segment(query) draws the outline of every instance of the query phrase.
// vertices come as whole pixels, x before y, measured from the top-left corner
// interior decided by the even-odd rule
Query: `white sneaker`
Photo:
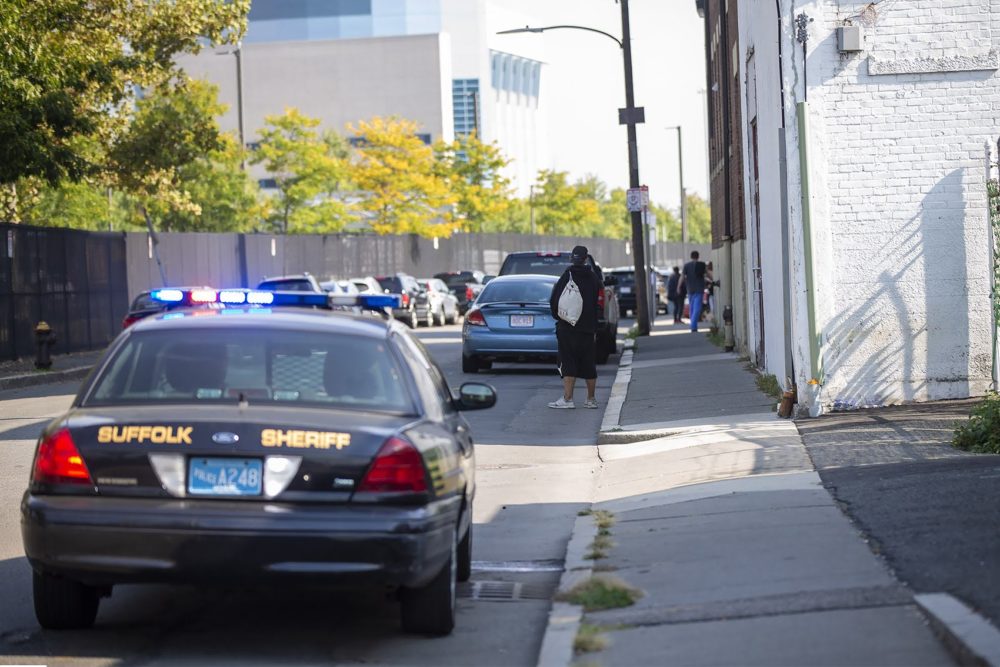
[[[548,403],[548,407],[555,409],[574,409],[575,407],[574,401],[572,400],[567,401],[564,397],[560,397],[558,400]]]
[[[590,409],[595,409],[599,408],[599,405],[596,399],[589,399],[584,403],[583,407]]]

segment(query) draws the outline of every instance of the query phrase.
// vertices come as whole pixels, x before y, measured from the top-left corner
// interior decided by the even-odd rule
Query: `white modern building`
[[[535,41],[495,36],[497,30],[527,23],[523,17],[510,16],[482,0],[252,0],[247,34],[240,50],[245,141],[251,146],[267,115],[281,114],[286,107],[295,107],[307,115],[321,119],[323,126],[350,136],[346,125],[375,116],[400,116],[419,122],[422,139],[431,142],[475,131],[486,141],[496,141],[512,161],[509,173],[519,194],[526,194],[539,169],[549,167],[543,96],[543,59]],[[220,49],[182,58],[180,63],[193,78],[204,78],[220,86],[220,100],[230,106],[222,128],[231,132],[238,129],[239,89],[236,54],[230,49]]]
[[[1000,0],[891,0],[880,2],[840,0],[704,0],[708,13],[707,35],[712,46],[738,34],[735,47],[724,54],[731,99],[713,98],[735,112],[729,133],[741,158],[742,219],[746,221],[745,249],[730,266],[735,291],[749,295],[733,306],[746,312],[742,346],[764,371],[795,383],[801,403],[812,412],[981,395],[995,382],[997,356],[991,297],[994,251],[990,229],[987,182],[991,175],[987,152],[1000,135],[995,113],[1000,106]]]

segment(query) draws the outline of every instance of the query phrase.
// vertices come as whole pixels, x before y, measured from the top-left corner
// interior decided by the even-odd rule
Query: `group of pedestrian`
[[[598,295],[603,288],[603,283],[593,267],[593,263],[586,246],[578,245],[572,249],[571,264],[554,285],[550,298],[550,310],[555,321],[558,350],[558,368],[563,381],[563,396],[547,405],[554,409],[575,409],[574,392],[576,379],[581,377],[586,383],[587,397],[583,407],[593,409],[599,408],[595,395],[597,374],[595,339],[599,315]],[[689,301],[691,331],[696,333],[703,308],[704,291],[712,282],[710,267],[700,260],[698,251],[692,251],[691,260],[682,267],[674,267],[667,283],[667,295],[673,306],[675,323],[682,323],[685,299]]]

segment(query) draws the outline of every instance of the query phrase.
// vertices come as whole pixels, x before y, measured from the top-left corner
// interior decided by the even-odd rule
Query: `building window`
[[[253,0],[248,17],[249,22],[282,19],[300,19],[347,16],[372,15],[372,0],[326,0],[322,2],[305,2],[301,0]]]
[[[453,79],[453,109],[454,131],[456,135],[467,135],[479,128],[479,79]]]

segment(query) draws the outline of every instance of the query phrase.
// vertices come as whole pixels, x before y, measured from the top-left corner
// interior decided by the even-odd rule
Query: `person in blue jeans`
[[[706,285],[706,281],[711,280],[711,276],[707,270],[705,262],[699,261],[699,251],[691,251],[691,260],[685,264],[682,273],[681,284],[686,290],[688,297],[691,332],[697,332],[703,304],[704,292]]]

